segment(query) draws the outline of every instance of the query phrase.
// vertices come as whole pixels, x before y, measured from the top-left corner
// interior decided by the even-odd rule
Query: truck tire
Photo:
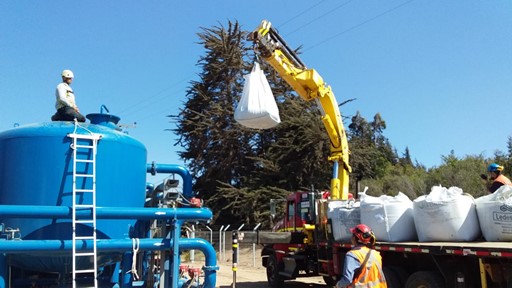
[[[405,288],[445,288],[445,282],[443,276],[439,272],[433,271],[417,271],[410,275],[406,283]]]
[[[273,253],[268,257],[266,269],[267,279],[269,286],[273,288],[278,288],[283,287],[284,281],[284,280],[283,276],[279,275],[280,265],[283,265],[279,263],[278,262],[276,257]]]

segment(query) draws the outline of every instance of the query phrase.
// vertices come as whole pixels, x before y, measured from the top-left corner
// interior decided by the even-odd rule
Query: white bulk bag
[[[433,186],[430,194],[421,196],[413,201],[414,220],[418,235],[419,241],[472,241],[480,236],[480,227],[476,210],[476,205],[472,196],[463,193],[462,189],[455,187],[446,188],[439,186]]]
[[[349,229],[352,228],[361,223],[360,214],[360,203],[353,200],[345,201],[347,200],[332,200],[328,202],[328,211],[327,215],[331,222],[332,226],[333,237],[335,241],[346,242],[350,242],[352,235]]]
[[[259,63],[255,62],[254,66],[250,74],[244,76],[245,81],[241,98],[235,110],[234,117],[237,122],[245,127],[257,129],[267,129],[275,127],[280,121],[279,113],[277,105],[269,84],[263,72],[260,68]]]
[[[512,241],[512,187],[510,186],[504,185],[493,193],[485,196],[480,197],[475,200],[477,212],[483,236],[488,241]]]
[[[361,196],[361,222],[369,226],[373,231],[378,241],[388,241],[392,242],[417,240],[417,235],[414,222],[413,205],[412,201],[400,191],[395,197],[384,195],[379,197],[375,197],[368,195]]]

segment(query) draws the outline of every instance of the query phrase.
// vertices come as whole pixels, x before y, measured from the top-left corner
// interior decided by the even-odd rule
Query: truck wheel
[[[338,281],[337,277],[333,276],[323,276],[323,279],[327,286],[334,286],[336,285]]]
[[[274,288],[278,288],[283,287],[284,281],[284,280],[283,276],[279,275],[280,265],[277,261],[276,256],[272,254],[273,255],[270,255],[267,261],[266,272],[267,276],[267,280],[270,287]]]
[[[407,288],[445,288],[445,283],[444,279],[441,274],[435,271],[417,271],[409,276],[405,286]]]

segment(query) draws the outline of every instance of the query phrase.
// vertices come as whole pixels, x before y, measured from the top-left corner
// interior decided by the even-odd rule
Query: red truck
[[[512,242],[414,242],[377,242],[374,248],[382,254],[384,272],[389,288],[402,287],[410,288],[431,287],[512,287]],[[304,277],[322,276],[327,284],[333,286],[341,276],[344,256],[352,247],[350,243],[333,241],[332,227],[325,211],[327,202],[325,193],[297,192],[290,194],[286,200],[284,217],[275,228],[276,232],[259,232],[257,241],[265,246],[262,250],[262,265],[266,268],[269,287],[284,287],[285,281]],[[272,202],[270,207],[275,206],[276,202]]]

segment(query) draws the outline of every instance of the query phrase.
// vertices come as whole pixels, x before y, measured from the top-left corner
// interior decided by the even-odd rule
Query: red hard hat
[[[371,228],[364,224],[359,224],[354,227],[350,228],[350,232],[362,243],[366,244],[371,242],[372,240],[373,235],[374,235],[371,229]]]

